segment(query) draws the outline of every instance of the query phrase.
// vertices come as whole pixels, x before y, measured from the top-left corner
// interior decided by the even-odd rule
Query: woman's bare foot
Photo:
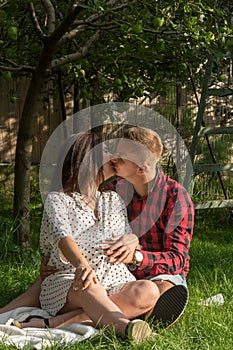
[[[12,320],[14,321],[10,324],[17,327],[21,329],[26,328],[49,328],[49,320],[47,319],[36,317],[30,317],[30,319],[23,321],[25,322],[20,322],[17,320]]]

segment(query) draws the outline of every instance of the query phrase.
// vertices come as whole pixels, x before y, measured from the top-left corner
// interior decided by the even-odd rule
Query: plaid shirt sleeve
[[[154,227],[140,238],[140,242],[142,249],[141,251],[144,257],[142,265],[138,267],[134,274],[139,279],[151,277],[161,274],[182,274],[185,278],[189,270],[189,257],[188,253],[193,232],[194,218],[194,209],[193,204],[186,190],[181,186],[177,185],[170,190],[161,214]]]

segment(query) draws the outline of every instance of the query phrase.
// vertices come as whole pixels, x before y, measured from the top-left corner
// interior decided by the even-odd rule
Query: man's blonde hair
[[[158,134],[154,131],[150,129],[142,127],[129,127],[124,133],[124,138],[137,142],[141,144],[147,148],[153,155],[155,159],[156,163],[158,162],[161,157],[163,150],[163,146],[160,138]]]

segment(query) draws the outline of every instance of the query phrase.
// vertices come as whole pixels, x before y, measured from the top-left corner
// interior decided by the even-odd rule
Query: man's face
[[[116,174],[117,175],[124,178],[129,180],[133,178],[136,174],[138,169],[140,168],[139,159],[138,155],[139,155],[140,150],[140,146],[129,140],[125,139],[126,140],[120,140],[117,147],[116,151],[113,155],[112,160],[111,159],[112,166]]]

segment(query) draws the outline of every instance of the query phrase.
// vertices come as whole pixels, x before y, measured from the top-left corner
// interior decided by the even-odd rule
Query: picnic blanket
[[[20,349],[27,348],[41,349],[44,347],[54,345],[58,343],[64,345],[73,344],[87,339],[93,337],[100,332],[93,327],[76,323],[64,326],[56,329],[30,328],[18,329],[20,328],[6,324],[12,319],[16,319],[20,322],[24,321],[28,316],[33,315],[41,316],[46,318],[50,318],[49,314],[41,309],[32,307],[22,307],[0,314],[0,343],[3,343],[7,345],[13,345]]]

